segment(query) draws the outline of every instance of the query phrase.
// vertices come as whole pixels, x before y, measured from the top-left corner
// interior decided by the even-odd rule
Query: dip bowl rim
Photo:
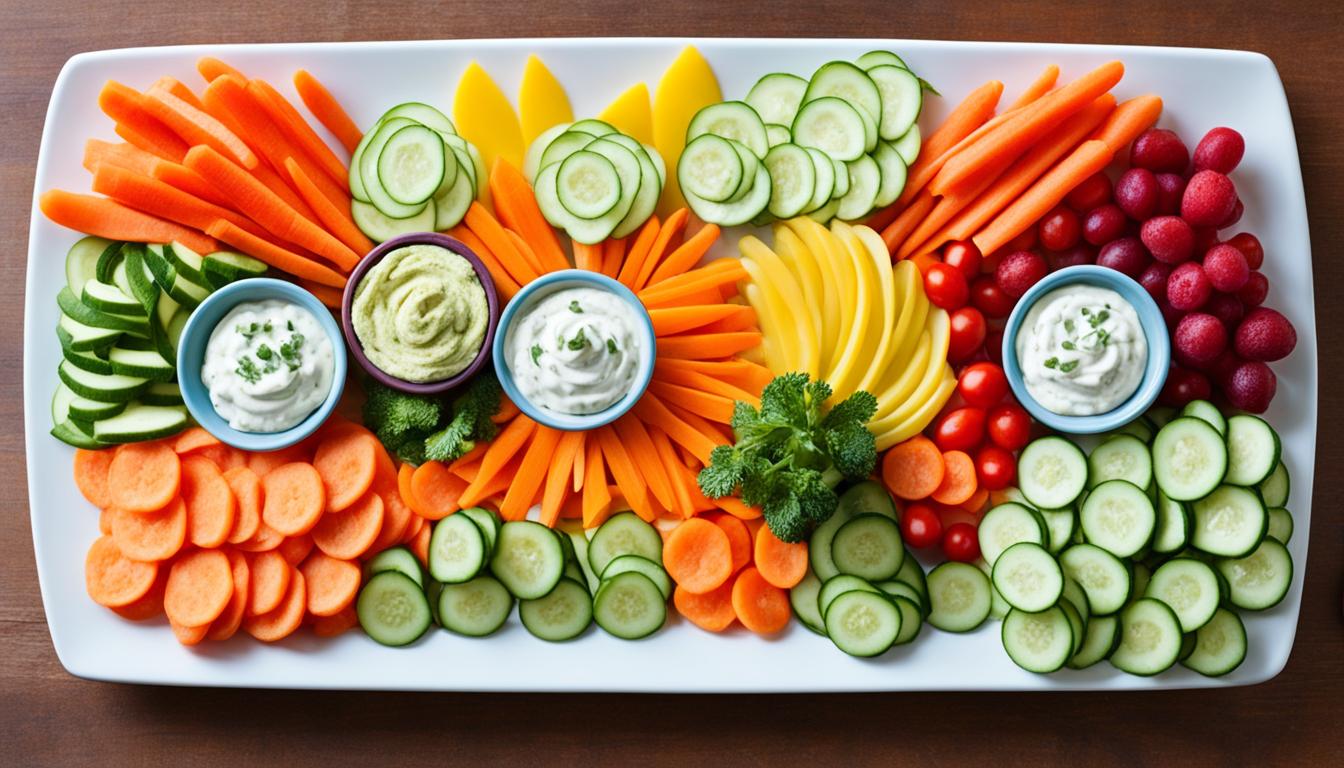
[[[434,232],[420,232],[401,235],[382,242],[361,259],[351,272],[343,292],[341,307],[341,326],[350,355],[364,372],[380,384],[401,392],[418,395],[436,395],[452,390],[464,384],[480,371],[489,357],[493,339],[499,320],[501,307],[497,289],[487,267],[475,252],[462,241],[445,234]],[[488,310],[486,331],[475,357],[467,367],[449,378],[426,382],[412,382],[385,372],[368,359],[354,329],[352,313],[355,290],[368,271],[392,251],[411,245],[433,245],[444,248],[466,259],[473,269],[485,292]]]
[[[522,287],[504,309],[500,317],[492,349],[495,372],[503,390],[524,415],[545,426],[562,431],[587,431],[609,424],[629,412],[645,393],[651,381],[657,356],[656,335],[647,309],[632,290],[623,284],[603,274],[581,269],[573,268],[548,273]],[[632,388],[617,402],[597,413],[581,415],[559,413],[533,404],[518,389],[508,362],[505,348],[509,326],[520,312],[539,298],[561,289],[556,285],[567,283],[599,288],[613,294],[634,308],[639,324],[636,332],[643,338],[649,351],[647,358],[641,361]]]
[[[1035,420],[1059,432],[1078,435],[1096,434],[1115,430],[1140,417],[1157,399],[1165,383],[1171,361],[1171,342],[1163,315],[1155,300],[1138,282],[1121,272],[1097,265],[1077,265],[1050,273],[1030,288],[1017,302],[1005,325],[1002,343],[1002,365],[1014,396]],[[1145,336],[1148,350],[1143,376],[1136,390],[1121,404],[1106,412],[1093,415],[1063,415],[1049,410],[1036,400],[1027,389],[1016,348],[1016,339],[1030,310],[1044,296],[1053,290],[1075,284],[1084,284],[1114,290],[1133,306]]]
[[[212,292],[190,315],[183,329],[176,356],[177,376],[184,403],[196,423],[222,442],[239,449],[260,452],[280,450],[298,443],[311,435],[327,421],[339,403],[345,387],[348,362],[340,328],[328,309],[310,292],[292,283],[277,279],[260,277],[239,280]],[[248,432],[235,429],[214,410],[208,390],[201,378],[201,368],[210,337],[219,322],[239,304],[249,301],[261,301],[270,299],[287,300],[309,311],[323,329],[332,347],[333,357],[332,385],[322,403],[296,425],[285,430],[271,433]]]

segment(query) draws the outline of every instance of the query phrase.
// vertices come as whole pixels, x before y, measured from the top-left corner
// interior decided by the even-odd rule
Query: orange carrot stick
[[[978,196],[996,180],[1001,169],[988,173],[973,188],[964,192],[954,192],[940,198],[932,209],[924,218],[897,251],[895,255],[897,259],[904,259],[919,253],[928,252],[937,248],[945,241],[941,238],[934,239],[935,234],[962,210],[972,203]]]
[[[704,464],[708,464],[710,451],[719,443],[707,438],[694,427],[675,414],[655,395],[647,392],[631,410],[647,424],[657,427],[667,434],[670,439],[687,450]]]
[[[747,273],[736,258],[722,258],[702,267],[653,284],[638,294],[641,300],[648,306],[672,304],[682,302],[707,289],[717,289],[746,278]]]
[[[515,456],[534,434],[538,424],[525,416],[518,416],[502,430],[483,455],[480,469],[470,485],[464,490],[460,499],[460,504],[465,507],[475,505],[488,495],[489,484],[511,459]]]
[[[101,110],[120,125],[124,125],[131,131],[153,146],[162,148],[169,159],[180,159],[190,146],[152,113],[147,106],[148,100],[144,94],[110,79],[99,92],[98,103]],[[154,151],[136,142],[132,142],[149,151]]]
[[[592,245],[573,241],[573,249],[576,268],[594,272],[601,272],[603,259],[603,248],[601,244]]]
[[[298,277],[336,288],[343,288],[347,280],[344,276],[317,262],[302,255],[276,245],[253,235],[227,221],[221,219],[214,222],[206,231],[211,235],[241,251],[258,259],[279,270]]]
[[[93,173],[99,164],[106,163],[149,176],[154,166],[162,160],[149,152],[129,143],[112,143],[90,138],[86,143],[83,159],[83,167]]]
[[[47,218],[60,225],[81,232],[114,240],[154,243],[180,242],[198,253],[208,253],[218,250],[216,241],[194,230],[140,212],[109,199],[57,190],[49,190],[39,197],[39,207]]]
[[[658,232],[657,238],[649,249],[649,253],[633,283],[632,289],[638,291],[647,286],[654,274],[656,269],[662,262],[673,239],[681,235],[689,219],[689,211],[685,208],[680,208],[672,213],[662,225]]]
[[[563,504],[569,493],[569,479],[577,457],[584,452],[585,432],[563,432],[554,450],[554,456],[548,467],[542,496],[540,522],[550,527],[554,527],[559,518]]]
[[[165,76],[160,78],[151,86],[151,90],[157,88],[167,92],[189,104],[199,110],[204,110],[203,105],[199,97],[188,87],[180,81],[170,76]]]
[[[1056,205],[1075,187],[1088,177],[1104,169],[1114,155],[1104,141],[1091,140],[1083,143],[1066,158],[1042,177],[979,233],[974,236],[973,240],[982,253],[992,253],[1031,226]]]
[[[616,278],[625,255],[626,238],[614,239],[609,239],[603,243],[603,260],[601,272],[609,277]]]
[[[655,379],[650,382],[648,390],[668,403],[677,405],[713,421],[726,424],[731,421],[734,404],[732,399],[698,389]]]
[[[697,372],[741,388],[746,391],[759,394],[763,387],[774,377],[768,368],[746,360],[738,359],[715,361],[660,358],[656,364],[659,369],[668,370],[676,369]]]
[[[1148,94],[1131,99],[1119,104],[1092,138],[1104,141],[1113,151],[1118,153],[1125,148],[1140,134],[1156,123],[1161,114],[1163,103],[1157,95]]]
[[[605,461],[611,472],[613,478],[625,497],[626,501],[634,512],[646,521],[651,522],[656,516],[648,495],[648,488],[640,471],[627,451],[625,446],[616,435],[614,429],[609,425],[597,429],[594,433]]]
[[[515,278],[521,284],[525,284],[539,277],[544,271],[541,264],[528,260],[527,255],[519,251],[505,233],[504,229],[485,207],[478,202],[472,202],[464,218],[465,224],[479,237]]]
[[[906,185],[897,203],[906,206],[941,169],[940,160],[945,162],[944,153],[978,128],[992,117],[1003,90],[1003,82],[990,81],[974,90],[953,110],[939,127],[923,140],[919,156],[909,169]]]
[[[704,360],[730,357],[738,353],[754,348],[760,344],[763,335],[756,332],[731,332],[718,334],[691,334],[670,337],[658,340],[658,353],[660,358],[680,358],[690,360]]]
[[[750,392],[728,381],[690,369],[678,367],[668,367],[666,363],[683,362],[670,359],[655,362],[655,380],[659,382],[688,388],[715,395],[733,401],[740,400],[758,406],[758,398]]]
[[[654,271],[646,283],[651,286],[656,286],[660,283],[691,270],[703,258],[720,234],[720,228],[713,224],[707,224],[669,255],[663,261]]]
[[[593,528],[602,522],[610,508],[612,499],[606,480],[606,469],[598,439],[585,440],[585,474],[582,489],[582,521],[585,528]]]
[[[685,518],[694,514],[695,510],[688,485],[685,468],[680,461],[670,439],[660,428],[650,425],[644,425],[660,462],[672,488],[675,502],[674,508]]]
[[[935,204],[934,197],[924,190],[902,212],[897,218],[882,231],[882,235],[884,242],[893,255],[929,212]]]
[[[344,270],[350,270],[359,260],[360,256],[328,233],[305,218],[253,177],[208,146],[197,146],[188,152],[185,163],[235,200],[240,210],[276,236],[306,248]]]
[[[245,76],[239,71],[221,60],[211,57],[203,57],[197,60],[197,70],[208,83],[221,76],[230,75],[236,76],[245,80]]]
[[[538,496],[563,433],[558,430],[538,424],[519,465],[518,471],[514,473],[504,499],[499,508],[501,516],[507,521],[522,520]]]
[[[149,173],[155,178],[196,197],[232,211],[237,211],[229,199],[196,172],[176,162],[160,159],[152,167]]]
[[[179,163],[185,154],[187,147],[178,137],[165,129],[167,141],[152,137],[138,128],[128,124],[119,122],[114,127],[114,132],[128,143],[167,161]]]
[[[263,233],[254,223],[232,211],[197,198],[157,179],[112,165],[103,164],[98,167],[93,176],[92,189],[142,212],[198,230],[203,230],[217,219],[223,219],[259,237]]]
[[[338,139],[348,152],[353,153],[362,138],[362,133],[357,125],[326,87],[305,69],[300,69],[294,74],[293,81],[301,99],[310,112],[324,127]]]
[[[636,280],[644,265],[651,255],[651,250],[660,229],[660,223],[659,218],[655,215],[650,217],[640,229],[638,234],[631,245],[629,251],[618,272],[617,279],[631,289],[635,288]]]
[[[677,501],[672,485],[648,431],[638,417],[628,416],[615,421],[612,426],[631,459],[636,469],[645,480],[649,491],[660,504],[669,509],[676,509]]]
[[[1008,111],[1014,110],[1035,101],[1048,92],[1056,85],[1060,71],[1059,65],[1050,64],[1045,69],[1022,93],[1009,107]]]
[[[284,162],[284,167],[298,192],[314,211],[323,225],[348,248],[357,254],[366,254],[373,249],[374,245],[353,223],[318,187],[314,180],[314,176],[307,173],[293,157],[287,157]],[[325,178],[320,174],[316,174],[316,178]]]
[[[294,107],[277,91],[264,81],[254,79],[248,82],[248,89],[258,96],[258,101],[270,115],[272,120],[314,161],[336,182],[348,191],[348,167],[313,130]]]
[[[964,183],[975,174],[999,159],[1019,156],[1071,115],[1078,112],[1117,84],[1123,75],[1124,67],[1120,61],[1112,61],[1097,68],[1065,86],[1024,107],[1021,112],[948,160],[928,187],[936,194],[941,194]]]
[[[236,135],[214,117],[181,99],[161,87],[156,86],[145,92],[145,106],[147,110],[191,145],[204,145],[210,147],[249,170],[256,168],[260,161],[256,154]]]
[[[519,283],[504,267],[484,243],[465,224],[461,224],[448,231],[449,235],[459,240],[480,258],[487,268],[497,288],[506,301],[520,290]]]
[[[726,318],[742,315],[748,315],[754,324],[755,313],[750,307],[736,304],[711,304],[656,308],[648,311],[654,327],[655,335],[662,337],[695,329]]]
[[[496,215],[502,224],[522,237],[534,252],[539,271],[548,272],[569,268],[569,263],[562,250],[554,230],[541,213],[531,187],[518,169],[510,162],[502,158],[497,158],[490,173],[489,184]]]

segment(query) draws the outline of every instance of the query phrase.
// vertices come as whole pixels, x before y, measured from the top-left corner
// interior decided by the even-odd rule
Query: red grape
[[[1226,244],[1214,245],[1205,255],[1202,266],[1214,289],[1226,293],[1233,293],[1240,290],[1248,282],[1250,271],[1245,257],[1237,247]]]
[[[1217,227],[1233,213],[1237,200],[1235,186],[1227,176],[1212,170],[1197,171],[1190,179],[1182,196],[1181,216],[1193,226],[1204,226]]]
[[[1254,271],[1249,274],[1246,284],[1238,292],[1238,297],[1246,307],[1255,307],[1261,305],[1267,297],[1268,289],[1268,279],[1260,272]]]
[[[1081,223],[1077,214],[1067,207],[1059,206],[1045,216],[1039,224],[1039,239],[1042,246],[1051,251],[1061,251],[1071,248],[1078,243],[1081,236]]]
[[[1009,253],[1000,263],[995,272],[995,279],[1000,288],[1009,296],[1015,299],[1026,293],[1028,289],[1047,274],[1048,266],[1042,256],[1032,251],[1023,250]]]
[[[1155,172],[1166,172],[1181,173],[1185,171],[1189,161],[1189,151],[1176,133],[1165,129],[1149,129],[1137,137],[1131,146],[1130,165]]]
[[[1187,262],[1176,267],[1168,277],[1167,286],[1167,300],[1174,309],[1186,311],[1200,309],[1208,299],[1212,291],[1212,287],[1201,266],[1193,262]]]
[[[1256,236],[1248,232],[1241,232],[1228,239],[1225,243],[1239,249],[1245,257],[1250,270],[1258,270],[1262,266],[1264,255],[1263,247]]]
[[[1227,127],[1215,127],[1205,134],[1195,148],[1193,159],[1195,169],[1208,169],[1229,175],[1241,161],[1245,148],[1244,139],[1239,132]]]
[[[1066,203],[1077,212],[1089,211],[1111,201],[1112,187],[1109,177],[1102,173],[1097,173],[1077,185],[1066,197]]]
[[[1143,221],[1154,215],[1159,201],[1159,188],[1156,177],[1152,171],[1142,168],[1130,168],[1121,174],[1115,185],[1114,196],[1116,204],[1131,220]]]
[[[1095,246],[1100,246],[1122,236],[1128,220],[1123,212],[1116,204],[1108,203],[1089,211],[1084,219],[1082,233],[1083,239]]]

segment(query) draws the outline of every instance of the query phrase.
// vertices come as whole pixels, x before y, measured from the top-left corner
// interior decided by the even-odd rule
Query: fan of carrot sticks
[[[175,78],[163,77],[143,92],[111,80],[99,92],[98,105],[114,122],[122,143],[88,140],[82,164],[93,174],[92,190],[105,198],[51,189],[40,197],[41,211],[54,222],[90,234],[121,240],[144,242],[178,241],[203,254],[221,249],[221,242],[296,278],[329,306],[338,306],[350,270],[374,245],[352,222],[347,162],[328,146],[291,103],[269,83],[248,77],[218,59],[202,58],[197,67],[208,85],[199,94]],[[361,132],[328,90],[302,69],[294,77],[294,85],[309,110],[349,153],[359,141]]]
[[[985,255],[994,253],[1036,223],[1082,181],[1105,168],[1114,156],[1159,119],[1163,102],[1155,95],[1144,95],[1119,104],[1110,92],[1123,76],[1123,64],[1113,60],[1056,89],[1059,68],[1051,64],[1004,112],[995,114],[1004,84],[994,80],[972,91],[924,143],[918,160],[910,167],[906,188],[888,215],[897,214],[881,231],[894,259],[926,257],[948,242],[971,239]]]
[[[729,423],[736,400],[759,405],[759,393],[772,376],[767,368],[738,356],[761,342],[752,308],[731,301],[745,273],[736,259],[724,258],[697,266],[719,235],[719,228],[710,224],[685,237],[689,214],[683,208],[662,221],[654,216],[633,236],[596,245],[573,244],[575,267],[611,276],[633,290],[649,310],[657,339],[655,372],[648,390],[633,410],[612,424],[589,432],[561,432],[539,424],[509,406],[498,419],[502,430],[489,446],[480,446],[450,464],[429,461],[416,468],[402,466],[403,494],[411,508],[428,519],[439,519],[463,507],[490,501],[506,520],[519,520],[539,503],[542,523],[553,526],[562,518],[580,519],[585,527],[597,526],[614,510],[629,508],[650,522],[660,518],[682,519],[716,507],[744,518],[758,517],[760,512],[732,499],[709,500],[700,493],[695,477],[715,446],[730,442]],[[478,203],[472,206],[462,224],[450,231],[482,257],[502,295],[509,296],[540,275],[572,266],[554,232],[542,216],[531,189],[519,171],[505,160],[497,160],[490,174],[490,189],[499,220]]]

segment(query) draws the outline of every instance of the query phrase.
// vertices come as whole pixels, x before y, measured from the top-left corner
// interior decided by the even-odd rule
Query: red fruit
[[[1226,229],[1235,225],[1241,218],[1244,212],[1244,206],[1239,197],[1236,201],[1232,211],[1224,220],[1217,225],[1217,229]]]
[[[1196,310],[1203,306],[1212,293],[1211,283],[1199,263],[1187,262],[1176,267],[1168,277],[1167,286],[1167,300],[1172,308],[1184,311]]]
[[[1229,348],[1217,359],[1205,367],[1205,371],[1211,380],[1218,383],[1222,386],[1235,369],[1245,362],[1237,356],[1233,350]]]
[[[951,311],[966,304],[969,292],[966,279],[960,270],[940,262],[930,265],[924,275],[924,286],[927,297],[935,306]]]
[[[988,412],[986,430],[990,440],[995,444],[1009,451],[1016,451],[1025,447],[1030,438],[1031,418],[1025,409],[1015,403],[1003,403],[993,408]]]
[[[1004,371],[1000,366],[992,363],[984,362],[971,365],[964,369],[959,376],[956,392],[970,405],[982,408],[988,408],[1001,402],[1010,389]]]
[[[1275,395],[1277,383],[1274,373],[1264,362],[1250,361],[1239,365],[1229,374],[1223,386],[1225,395],[1234,407],[1253,413],[1263,413],[1269,406]]]
[[[1130,165],[1155,172],[1170,172],[1179,173],[1184,172],[1189,162],[1189,151],[1176,133],[1165,129],[1149,129],[1137,137],[1131,147],[1130,158]]]
[[[1000,288],[1009,296],[1015,299],[1019,298],[1037,282],[1046,276],[1048,268],[1044,258],[1039,254],[1032,251],[1023,250],[1009,253],[999,264],[995,272],[995,279]]]
[[[1226,327],[1218,318],[1211,314],[1200,312],[1193,312],[1181,319],[1172,335],[1172,342],[1176,356],[1183,363],[1201,369],[1218,358],[1227,349],[1228,335]]]
[[[1245,257],[1240,250],[1233,246],[1224,243],[1213,246],[1205,255],[1202,266],[1214,289],[1226,293],[1233,293],[1240,290],[1246,283],[1249,278],[1250,271]]]
[[[1045,216],[1039,224],[1039,240],[1042,246],[1051,251],[1061,251],[1071,248],[1078,243],[1081,236],[1081,223],[1077,214],[1067,207],[1059,206]]]
[[[1137,277],[1146,267],[1151,260],[1146,250],[1138,238],[1134,237],[1123,237],[1110,242],[1101,248],[1096,263],[1100,266],[1111,268],[1121,272],[1132,278]]]
[[[1235,186],[1227,176],[1212,170],[1202,170],[1194,174],[1190,179],[1182,196],[1181,215],[1193,226],[1218,226],[1233,213],[1237,199]]]
[[[979,248],[970,240],[951,242],[945,246],[943,254],[943,262],[959,270],[968,282],[976,279],[980,272],[983,259]]]
[[[932,439],[941,451],[961,450],[968,451],[979,445],[985,436],[986,414],[984,409],[973,407],[964,407],[953,410],[936,422]]]
[[[1202,259],[1203,255],[1215,245],[1219,243],[1217,235],[1217,230],[1213,227],[1193,227],[1194,239],[1194,254],[1195,258]]]
[[[1276,310],[1263,307],[1257,307],[1249,312],[1237,328],[1235,335],[1235,349],[1238,355],[1247,360],[1268,362],[1282,359],[1288,356],[1294,349],[1297,341],[1297,335],[1295,329],[1289,320]]]
[[[1089,211],[1110,201],[1112,192],[1112,187],[1109,177],[1100,172],[1086,179],[1073,189],[1065,198],[1067,204],[1077,212]]]
[[[1212,389],[1208,377],[1197,371],[1193,371],[1174,364],[1170,368],[1164,387],[1159,396],[1159,402],[1170,407],[1181,407],[1194,400],[1210,398]]]
[[[976,472],[981,486],[991,491],[1006,488],[1016,480],[1016,461],[1013,453],[995,445],[986,445],[979,450],[975,457]]]
[[[1157,173],[1156,178],[1159,190],[1156,213],[1162,215],[1173,215],[1179,213],[1181,200],[1186,184],[1186,178],[1178,173]]]
[[[1111,241],[1123,235],[1128,221],[1123,211],[1115,204],[1107,203],[1088,212],[1083,222],[1083,239],[1095,246],[1099,246]]]
[[[976,526],[966,522],[958,522],[947,527],[942,543],[945,556],[950,560],[961,562],[973,562],[980,557],[980,551]]]
[[[1264,255],[1263,247],[1256,236],[1247,232],[1242,232],[1231,237],[1225,242],[1241,251],[1245,257],[1250,270],[1258,270],[1262,266]]]
[[[1188,260],[1194,255],[1195,233],[1188,223],[1178,216],[1166,215],[1152,218],[1144,222],[1140,229],[1140,239],[1154,258],[1167,264],[1178,264]]]
[[[947,355],[949,361],[955,363],[967,360],[983,347],[986,333],[986,321],[981,312],[973,307],[963,306],[951,312],[949,317],[950,327],[950,337]]]
[[[1154,215],[1159,201],[1159,189],[1156,177],[1152,171],[1142,168],[1130,168],[1121,174],[1115,185],[1114,196],[1116,204],[1131,220],[1143,221]]]
[[[1157,301],[1164,301],[1166,296],[1166,284],[1172,268],[1166,264],[1154,261],[1147,266],[1137,279],[1141,286]]]
[[[1229,333],[1235,331],[1245,313],[1245,307],[1236,296],[1223,293],[1214,293],[1206,303],[1203,310],[1219,319]]]
[[[971,304],[981,311],[986,317],[995,318],[1007,317],[1011,312],[1015,304],[1015,300],[1004,292],[998,285],[993,276],[986,275],[977,278],[970,288],[970,298]]]
[[[1247,282],[1238,292],[1238,297],[1246,307],[1255,307],[1261,305],[1267,296],[1268,288],[1268,280],[1262,273],[1253,271],[1249,276]]]
[[[1243,156],[1246,144],[1240,133],[1228,127],[1214,127],[1198,142],[1193,155],[1193,164],[1196,169],[1208,169],[1224,174],[1229,174],[1237,167]]]
[[[1033,226],[1028,228],[1004,245],[1002,249],[1004,253],[1009,253],[1022,250],[1029,250],[1034,249],[1037,244],[1037,227]]]
[[[988,361],[1002,366],[1003,357],[1002,350],[1003,346],[1004,332],[1002,328],[992,328],[987,333],[984,348]]]
[[[900,520],[902,539],[911,546],[920,549],[936,545],[941,541],[943,533],[942,521],[935,511],[925,504],[914,503],[906,506]]]
[[[1076,245],[1063,251],[1053,252],[1047,252],[1046,258],[1052,272],[1075,266],[1095,263],[1097,254],[1091,246],[1081,242]]]

